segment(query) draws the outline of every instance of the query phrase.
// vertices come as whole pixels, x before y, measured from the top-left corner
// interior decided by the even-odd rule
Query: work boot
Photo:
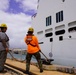
[[[25,71],[22,73],[29,74],[29,71],[25,70],[27,71]]]
[[[6,73],[7,71],[8,70],[4,70],[0,71],[0,73]]]
[[[40,69],[40,73],[44,72],[42,71],[44,70]]]

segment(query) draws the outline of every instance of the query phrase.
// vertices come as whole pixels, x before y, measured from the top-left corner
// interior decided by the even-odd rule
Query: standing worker
[[[5,33],[7,29],[7,25],[5,24],[1,24],[0,27],[1,31],[0,32],[0,73],[3,72],[4,72],[4,65],[7,57],[7,53],[9,49],[9,38],[6,33]]]
[[[43,72],[41,59],[41,55],[40,55],[39,51],[41,51],[38,43],[37,37],[33,35],[34,29],[31,27],[29,28],[27,33],[28,33],[25,38],[25,42],[27,45],[27,49],[26,62],[26,71],[23,73],[29,74],[30,64],[31,59],[32,55],[34,55],[37,61],[39,66],[40,72],[41,74]]]

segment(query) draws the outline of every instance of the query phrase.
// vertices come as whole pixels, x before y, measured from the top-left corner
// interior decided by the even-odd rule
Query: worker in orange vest
[[[41,56],[39,52],[41,51],[41,50],[38,43],[37,37],[33,34],[34,30],[31,26],[30,28],[29,28],[27,33],[28,33],[25,38],[25,40],[24,38],[26,45],[27,43],[27,49],[26,62],[26,71],[23,73],[29,74],[30,64],[31,59],[32,55],[34,55],[38,63],[40,69],[40,73],[44,72],[43,71],[42,67]]]

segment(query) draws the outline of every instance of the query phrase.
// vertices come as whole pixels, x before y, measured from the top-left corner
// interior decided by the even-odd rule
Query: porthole
[[[64,2],[66,0],[61,0]]]
[[[75,32],[76,31],[76,27],[72,27],[68,29],[68,32]]]
[[[53,35],[52,31],[51,33],[46,33],[45,36],[47,37],[51,37]]]
[[[50,42],[54,41],[53,40],[53,38],[50,38]]]
[[[63,40],[63,36],[60,36],[59,39],[61,42]]]
[[[60,30],[55,32],[56,35],[60,35],[65,33],[65,30]]]

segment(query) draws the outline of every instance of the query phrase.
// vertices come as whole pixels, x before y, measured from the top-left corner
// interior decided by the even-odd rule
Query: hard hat
[[[7,28],[7,25],[3,23],[3,24],[0,25],[0,28],[3,27]]]
[[[31,31],[29,32],[34,32],[34,30],[31,26],[28,30],[28,32]]]

